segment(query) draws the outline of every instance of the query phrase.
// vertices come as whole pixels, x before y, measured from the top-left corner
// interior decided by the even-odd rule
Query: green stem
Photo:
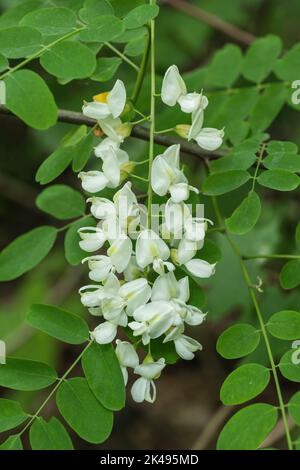
[[[105,45],[110,49],[117,55],[125,62],[129,65],[138,73],[139,73],[139,67],[124,54],[116,48],[111,44],[109,42],[105,42]]]
[[[164,134],[174,131],[174,127],[172,128],[170,128],[158,131],[155,131],[155,134]]]
[[[300,255],[296,255],[280,254],[261,254],[257,255],[243,255],[242,258],[243,260],[247,260],[266,259],[270,260],[275,259],[283,259],[298,260],[300,259]]]
[[[150,37],[152,32],[148,31],[147,40],[147,42],[143,56],[140,66],[137,78],[135,84],[131,99],[134,105],[135,105],[138,99],[144,79],[146,71],[149,55],[151,43]]]
[[[59,387],[66,378],[78,363],[81,359],[86,350],[89,348],[93,341],[91,339],[86,346],[77,357],[75,360],[61,378],[60,378],[55,386],[40,406],[36,412],[27,423],[24,427],[18,434],[20,436],[29,428],[32,423],[39,415],[44,408],[55,393]]]
[[[149,183],[148,182],[150,181],[147,179],[134,174],[130,173],[129,176],[136,179],[141,181]]]
[[[148,228],[151,229],[152,199],[151,173],[152,165],[154,157],[154,147],[155,125],[155,96],[156,92],[155,79],[155,20],[153,19],[150,23],[150,40],[151,52],[150,56],[151,68],[151,92],[150,113],[151,119],[149,141],[149,161],[148,178],[149,182],[148,189],[148,198],[147,202],[148,214]],[[156,0],[149,0],[150,5],[156,5]]]
[[[75,223],[81,220],[83,220],[91,216],[89,215],[91,214],[87,214],[83,216],[57,229],[57,232],[61,232],[66,230],[70,227]]]
[[[266,146],[265,142],[262,146],[257,163],[255,171],[253,178],[252,189],[251,187],[251,192],[254,192],[256,181],[259,169],[264,153]]]
[[[285,430],[288,449],[293,451],[293,446],[288,423],[287,416],[279,380],[275,363],[267,331],[262,314],[257,299],[256,295],[253,289],[253,285],[248,271],[243,258],[238,247],[226,230],[225,232],[228,240],[234,252],[238,256],[245,283],[247,284],[249,291],[256,313],[264,340],[270,364],[277,394],[280,409]],[[216,215],[220,225],[223,225],[223,220],[216,198],[213,196],[213,205],[215,209]]]
[[[46,46],[44,46],[37,52],[28,57],[24,60],[15,66],[11,68],[5,72],[0,76],[0,80],[1,80],[10,74],[18,70],[33,60],[38,58],[45,53],[50,49],[58,44],[71,37],[77,34],[86,28],[83,27],[82,28],[78,28],[75,30],[65,35],[54,41]]]

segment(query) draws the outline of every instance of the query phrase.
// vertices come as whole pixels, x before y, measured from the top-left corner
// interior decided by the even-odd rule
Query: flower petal
[[[111,323],[107,321],[106,321],[95,328],[93,332],[91,334],[92,339],[93,339],[99,344],[106,344],[111,343],[114,339],[117,333],[117,325]]]
[[[113,88],[109,93],[107,99],[107,103],[110,111],[114,118],[116,118],[121,115],[124,109],[126,102],[126,90],[124,84],[121,80],[118,79],[115,84]]]
[[[185,264],[187,270],[193,275],[200,278],[208,278],[212,276],[215,272],[215,268],[216,264],[211,264],[204,260],[198,259],[192,259],[186,263]]]
[[[161,94],[161,98],[164,103],[169,106],[174,106],[181,95],[186,94],[187,90],[184,81],[180,75],[179,71],[176,65],[171,65],[167,70],[164,77],[162,85]]]

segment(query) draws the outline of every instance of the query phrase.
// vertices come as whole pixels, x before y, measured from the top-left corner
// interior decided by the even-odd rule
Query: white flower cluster
[[[91,337],[99,344],[111,343],[117,336],[118,327],[126,327],[133,342],[116,340],[115,350],[126,384],[128,377],[127,368],[132,368],[139,377],[132,386],[131,393],[135,402],[154,402],[156,395],[154,379],[158,378],[165,365],[164,357],[155,361],[151,355],[151,341],[160,338],[162,343],[173,342],[177,355],[186,360],[193,359],[195,351],[200,350],[202,345],[184,334],[186,325],[199,325],[205,320],[205,313],[187,302],[190,296],[188,275],[178,280],[175,275],[176,266],[182,266],[193,275],[202,278],[209,278],[214,272],[215,266],[194,256],[202,248],[208,220],[194,217],[185,201],[188,199],[190,190],[198,192],[196,188],[190,186],[180,166],[180,145],[173,145],[154,159],[151,172],[151,183],[153,191],[160,196],[170,195],[165,207],[164,220],[158,233],[142,224],[141,209],[128,181],[115,194],[112,200],[96,196],[90,197],[92,215],[97,219],[97,227],[83,227],[79,229],[80,247],[91,255],[84,259],[89,268],[89,277],[94,283],[80,288],[81,301],[92,315],[101,317],[103,321],[91,332]],[[107,136],[95,149],[95,153],[103,162],[102,171],[80,172],[83,188],[90,193],[100,192],[104,187],[116,188],[122,184],[122,169],[130,164],[128,154],[119,148],[126,135],[126,125],[119,119],[126,105],[126,91],[123,83],[119,79],[110,92],[97,95],[92,103],[86,103],[82,110],[86,116],[94,118]],[[192,112],[195,119],[203,110],[208,101],[205,97],[196,93],[188,94],[176,67],[172,66],[167,72],[162,86],[162,100],[171,105],[178,101],[184,112]],[[141,364],[136,349],[139,344],[149,350]],[[106,254],[96,254],[104,245],[107,249]],[[150,273],[155,278],[153,283],[148,280]],[[195,140],[203,142],[203,135]]]
[[[199,146],[205,150],[213,151],[219,148],[222,144],[224,135],[224,131],[213,128],[203,128],[204,118],[204,111],[207,107],[209,103],[207,97],[202,94],[196,93],[188,93],[185,83],[180,75],[176,65],[172,65],[166,72],[164,77],[161,95],[162,101],[169,106],[174,106],[177,102],[184,113],[192,113],[192,122],[190,126],[178,126],[178,133],[189,140],[195,140]]]

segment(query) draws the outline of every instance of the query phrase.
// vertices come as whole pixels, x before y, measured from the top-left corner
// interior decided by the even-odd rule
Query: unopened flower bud
[[[177,134],[178,135],[183,138],[186,139],[188,138],[188,136],[191,126],[189,125],[184,124],[180,124],[175,127],[175,131]]]
[[[127,123],[123,123],[115,129],[116,133],[120,136],[124,138],[126,138],[130,136],[132,130],[132,126],[128,121]]]
[[[121,169],[120,177],[120,181],[121,183],[134,171],[136,164],[135,162],[131,161],[127,161],[121,166],[120,171]]]

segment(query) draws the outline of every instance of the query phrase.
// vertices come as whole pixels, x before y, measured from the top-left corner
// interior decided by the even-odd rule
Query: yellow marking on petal
[[[112,256],[113,255],[117,252],[117,248],[116,247],[112,245],[108,250],[107,252],[108,256]]]
[[[107,99],[109,94],[109,92],[105,92],[98,94],[94,96],[93,95],[93,100],[100,103],[107,103]]]
[[[151,243],[150,246],[150,250],[151,254],[154,258],[158,256],[159,255],[158,250],[158,249],[155,243]]]

